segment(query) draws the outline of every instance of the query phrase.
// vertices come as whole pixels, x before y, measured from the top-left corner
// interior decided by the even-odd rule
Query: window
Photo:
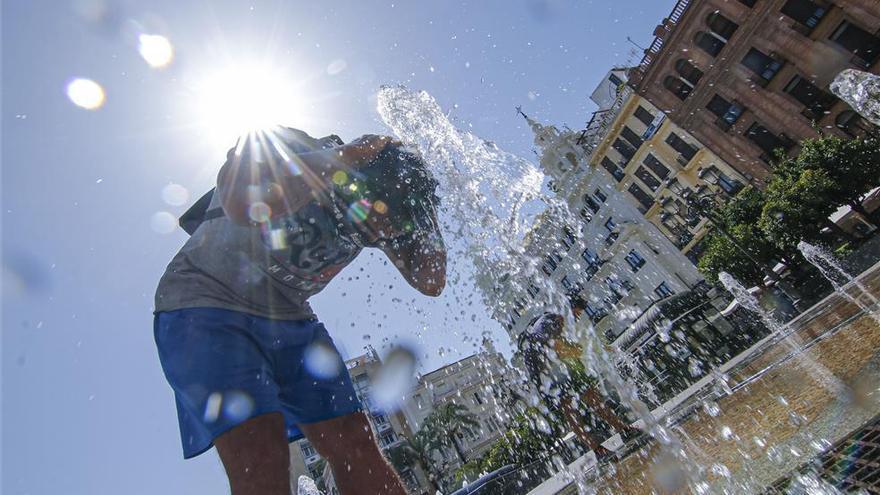
[[[707,109],[718,117],[716,124],[726,130],[736,123],[745,109],[737,102],[730,102],[721,96],[716,94],[707,105]]]
[[[602,159],[601,163],[602,167],[612,175],[617,182],[620,182],[625,176],[625,174],[621,168],[606,156]]]
[[[302,453],[303,458],[306,459],[317,455],[316,451],[309,441],[303,441],[300,445],[300,449]]]
[[[381,413],[373,413],[372,415],[374,422],[377,426],[382,426],[389,423],[387,416]]]
[[[656,191],[660,185],[660,181],[655,177],[643,166],[639,166],[635,172],[635,176],[639,178],[651,191]]]
[[[633,183],[628,187],[628,192],[636,199],[641,206],[639,207],[639,211],[644,214],[650,209],[654,202],[653,197],[640,188],[637,184]]]
[[[697,149],[686,142],[674,133],[670,133],[665,142],[670,145],[675,150],[679,152],[684,158],[688,162],[695,156]]]
[[[768,161],[772,158],[777,149],[781,149],[786,152],[793,146],[793,143],[785,137],[779,137],[757,122],[754,122],[749,128],[746,133],[746,137],[750,140],[764,152],[763,160]]]
[[[586,248],[582,253],[582,257],[587,263],[592,264],[599,264],[600,260],[597,254],[589,248]]]
[[[826,13],[826,9],[818,5],[811,0],[788,0],[783,6],[780,11],[785,15],[793,19],[802,25],[807,29],[807,34],[815,28]]]
[[[688,60],[683,59],[679,59],[675,64],[676,71],[682,78],[693,86],[695,86],[703,76],[703,72]]]
[[[597,213],[600,209],[600,205],[588,194],[586,194],[582,197],[587,208],[589,208],[593,213]]]
[[[720,38],[713,33],[709,33],[701,31],[694,36],[694,44],[713,57],[717,56],[726,45],[726,40]]]
[[[678,77],[672,76],[667,76],[663,82],[663,86],[681,100],[685,100],[690,95],[694,88],[690,83]]]
[[[757,1],[758,0],[739,0],[739,2],[751,8],[752,7],[754,7]]]
[[[621,131],[621,135],[634,149],[638,149],[643,143],[643,139],[628,127],[625,125]]]
[[[706,22],[712,33],[722,38],[725,42],[728,41],[738,28],[738,24],[732,21],[717,10],[707,16]]]
[[[877,129],[854,111],[847,110],[839,113],[835,120],[835,125],[850,137],[855,138],[860,137],[862,138],[877,137]]]
[[[624,157],[624,161],[627,162],[632,158],[636,151],[630,144],[626,142],[619,138],[617,138],[611,146],[620,153]]]
[[[572,283],[568,278],[566,274],[560,281],[560,283],[564,288],[569,289],[572,287]]]
[[[725,174],[719,171],[718,174],[718,184],[720,188],[730,195],[735,195],[743,188],[743,184],[739,181],[735,179],[730,178]]]
[[[604,225],[606,229],[610,232],[612,232],[616,230],[617,226],[613,219],[614,218],[609,218],[605,223]]]
[[[393,430],[389,430],[378,436],[378,442],[381,447],[384,448],[388,447],[397,441],[396,435]]]
[[[636,118],[647,126],[650,126],[653,121],[654,117],[651,113],[642,106],[638,106],[634,113],[634,115]]]
[[[540,288],[532,282],[529,282],[527,288],[527,292],[532,298],[536,298],[537,296],[540,292]]]
[[[599,323],[608,313],[604,308],[595,309],[591,304],[587,304],[585,308],[585,312],[593,323],[595,324]]]
[[[483,403],[483,401],[479,394],[476,392],[474,392],[473,395],[474,404],[477,405],[482,405]]]
[[[668,168],[658,159],[654,155],[649,153],[643,161],[643,165],[644,164],[662,180],[667,178],[670,172]]]
[[[782,62],[776,60],[770,56],[752,47],[743,59],[741,63],[759,77],[758,84],[765,85],[772,80],[782,67]]]
[[[855,54],[862,66],[866,68],[873,64],[880,52],[880,38],[847,21],[843,21],[833,33],[830,39],[847,50]]]
[[[549,254],[544,257],[545,262],[542,266],[542,270],[549,275],[558,268],[558,263],[557,256],[551,255]]]
[[[580,213],[582,217],[587,223],[591,222],[593,218],[593,215],[586,206],[580,210]]]
[[[612,73],[609,76],[609,80],[613,85],[618,86],[622,85],[623,81],[616,75]]]
[[[561,241],[566,250],[570,249],[576,242],[576,238],[574,232],[568,227],[566,225],[563,229],[563,236]]]
[[[628,264],[633,272],[637,272],[646,262],[642,256],[635,250],[631,250],[626,256],[625,259]]]
[[[607,197],[601,190],[597,188],[594,192],[593,194],[599,201],[603,203],[607,201]]]
[[[785,88],[785,91],[806,107],[804,114],[809,118],[816,120],[824,116],[837,100],[835,96],[822,90],[808,80],[796,74]]]
[[[660,298],[658,299],[664,299],[671,296],[675,294],[675,293],[668,285],[665,281],[660,284],[654,289],[654,293]]]

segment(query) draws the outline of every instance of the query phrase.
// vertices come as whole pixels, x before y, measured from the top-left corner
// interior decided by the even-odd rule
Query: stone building
[[[627,195],[636,205],[637,209],[695,264],[700,254],[700,241],[709,229],[708,220],[688,205],[687,197],[711,198],[714,203],[722,203],[737,193],[745,185],[746,179],[730,165],[671,120],[655,106],[628,87],[623,85],[618,88],[618,103],[605,114],[605,133],[600,136],[590,159],[591,166],[605,169],[616,180],[616,188]]]
[[[515,339],[533,318],[552,307],[562,307],[561,294],[578,291],[589,303],[585,313],[595,328],[611,343],[651,304],[674,294],[690,290],[704,281],[693,264],[645,216],[631,193],[621,189],[620,176],[592,161],[595,140],[583,132],[561,131],[552,126],[544,126],[526,117],[535,135],[535,143],[542,151],[539,164],[550,179],[549,186],[567,206],[567,212],[549,211],[540,216],[526,241],[524,266],[519,274],[510,275],[501,286],[493,288],[500,303],[493,316],[505,325]],[[613,122],[624,101],[619,99],[602,117]]]
[[[641,63],[631,71],[629,82],[639,94],[668,115],[670,119],[760,187],[768,174],[775,149],[794,154],[801,140],[818,137],[821,133],[854,136],[877,133],[876,129],[830,92],[829,84],[842,69],[853,68],[879,73],[880,47],[880,2],[875,0],[678,0],[671,13],[655,30],[656,38],[647,50]]]
[[[483,351],[422,375],[417,384],[406,396],[401,411],[411,432],[417,433],[430,414],[444,404],[451,402],[465,406],[480,425],[469,435],[461,435],[455,440],[466,461],[480,458],[506,431],[504,426],[509,418],[505,416],[507,412],[504,407],[499,407],[499,400],[496,393],[502,383],[511,379],[512,370],[503,356],[494,350],[491,343],[487,343]],[[451,476],[462,465],[457,453],[451,450],[434,456],[441,473]]]

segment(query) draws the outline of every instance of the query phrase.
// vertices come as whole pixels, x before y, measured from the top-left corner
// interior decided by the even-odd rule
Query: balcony
[[[648,71],[651,65],[657,58],[662,50],[665,40],[671,36],[684,13],[686,12],[692,0],[678,0],[674,6],[669,16],[654,30],[655,38],[647,50],[646,49],[642,59],[636,68],[631,72],[630,83],[638,88]]]

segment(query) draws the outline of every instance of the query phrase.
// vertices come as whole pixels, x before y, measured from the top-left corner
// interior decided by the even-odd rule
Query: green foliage
[[[420,430],[412,439],[404,438],[402,442],[386,451],[387,458],[399,473],[409,468],[420,467],[428,476],[433,487],[437,489],[437,481],[440,477],[440,473],[437,472],[435,464],[431,458],[431,453],[427,445],[424,430]]]
[[[853,206],[867,192],[880,185],[880,139],[844,139],[836,137],[825,137],[818,139],[807,140],[802,143],[802,149],[795,161],[797,166],[792,170],[796,173],[797,169],[806,170],[824,170],[833,183],[834,203],[838,205],[848,204]]]
[[[767,267],[778,261],[789,263],[800,258],[795,245],[802,240],[814,243],[828,243],[821,231],[827,226],[834,228],[828,218],[839,206],[848,205],[856,212],[868,216],[860,204],[860,197],[880,184],[880,141],[873,139],[846,140],[834,136],[803,141],[800,154],[795,158],[778,157],[765,193],[753,188],[746,188],[734,198],[714,212],[720,224],[711,231],[704,241],[704,252],[697,266],[707,279],[715,282],[720,271],[726,271],[748,284],[759,284],[765,273],[750,258]],[[741,249],[722,233],[728,231]]]
[[[803,240],[813,243],[820,241],[820,230],[829,223],[828,217],[838,208],[834,202],[836,185],[827,172],[820,169],[803,169],[796,173],[784,173],[775,176],[768,186],[766,193],[766,200],[757,225],[778,249],[787,252],[794,252],[798,243]]]
[[[759,227],[756,220],[760,217],[766,200],[763,192],[751,187],[746,187],[729,201],[715,211],[719,225],[714,228],[704,241],[705,250],[698,264],[698,268],[710,282],[715,282],[719,273],[724,270],[744,282],[754,285],[760,283],[764,275],[763,268],[757,264],[766,266],[786,257],[773,243]],[[736,242],[736,245],[721,230],[725,229]]]
[[[465,459],[457,440],[460,434],[465,435],[474,434],[479,427],[476,416],[464,406],[453,402],[449,402],[435,409],[425,420],[419,433],[423,435],[426,448],[431,452],[441,452],[446,449],[451,448],[455,450],[463,464]]]

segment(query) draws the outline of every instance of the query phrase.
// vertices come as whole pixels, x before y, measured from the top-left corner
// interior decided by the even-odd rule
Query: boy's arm
[[[284,161],[278,153],[265,153],[265,158],[261,160],[250,159],[257,153],[252,154],[246,145],[238,152],[230,152],[227,160],[219,172],[217,192],[226,215],[235,223],[246,225],[253,221],[251,208],[254,204],[262,203],[269,207],[270,217],[296,212],[312,200],[315,194],[328,189],[331,178],[337,171],[349,171],[374,159],[392,138],[383,136],[364,136],[357,142],[331,149],[291,155],[289,161]]]
[[[396,243],[383,243],[381,249],[392,262],[407,282],[414,288],[426,296],[439,296],[445,287],[446,279],[446,251],[441,239],[440,244],[424,240],[420,241],[414,239],[410,242]]]

